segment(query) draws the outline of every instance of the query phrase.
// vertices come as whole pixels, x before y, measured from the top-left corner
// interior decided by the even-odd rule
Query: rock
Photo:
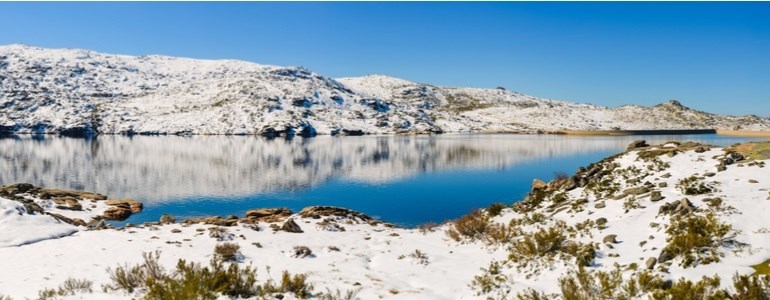
[[[695,209],[694,205],[687,198],[683,198],[679,201],[679,205],[675,208],[675,213],[684,214],[690,213],[694,211]]]
[[[181,233],[182,231],[181,229],[175,228],[171,230],[171,233]]]
[[[652,191],[650,195],[650,199],[652,202],[656,202],[662,200],[663,198],[661,191]]]
[[[20,183],[16,184],[0,187],[0,193],[14,195],[26,193],[31,190],[35,188],[32,184],[26,183]]]
[[[658,261],[655,257],[651,257],[647,259],[645,263],[648,270],[652,270],[657,262]]]
[[[674,258],[674,257],[670,252],[665,249],[663,249],[660,254],[658,258],[657,257],[657,262],[662,263],[666,262]]]
[[[605,208],[606,206],[607,205],[603,202],[600,202],[596,204],[595,205],[594,207],[598,209]]]
[[[613,234],[612,234],[605,236],[603,239],[603,243],[608,244],[613,244],[618,243],[616,239],[617,237],[617,235]]]
[[[162,224],[172,224],[176,223],[176,220],[174,216],[169,214],[162,214],[162,215],[159,220],[159,223]]]
[[[297,214],[304,218],[308,218],[319,219],[325,217],[333,217],[337,219],[344,219],[356,222],[361,222],[373,225],[383,225],[387,227],[394,227],[394,225],[377,220],[374,219],[365,214],[344,208],[328,206],[311,206],[303,209]]]
[[[661,178],[670,178],[671,176],[671,174],[670,173],[666,173],[662,175],[661,174]]]
[[[279,222],[284,220],[293,214],[291,210],[287,208],[262,208],[250,210],[246,212],[246,218],[250,223],[257,222]]]
[[[758,183],[758,181],[754,179],[749,179],[748,182],[754,184]]]
[[[536,190],[543,190],[547,189],[548,185],[547,183],[539,179],[535,178],[536,179],[533,179],[531,186],[531,190],[535,191]]]
[[[707,149],[706,148],[702,146],[697,146],[699,147],[696,147],[694,151],[697,153],[703,153],[707,151]]]
[[[37,191],[37,196],[43,199],[48,199],[62,197],[73,197],[77,199],[81,199],[94,200],[98,201],[107,199],[107,196],[99,194],[87,192],[78,191],[62,189],[41,189]]]
[[[660,188],[664,188],[668,187],[668,186],[667,182],[660,182],[659,184],[658,182],[658,187]]]
[[[106,205],[124,208],[128,209],[133,213],[137,213],[141,212],[143,208],[143,204],[140,202],[132,199],[128,199],[120,200],[111,199],[111,200],[104,201]]]
[[[645,140],[638,140],[631,143],[627,146],[627,150],[630,150],[638,148],[647,147],[649,146],[646,142]]]
[[[122,221],[126,219],[132,214],[131,209],[122,207],[116,207],[111,207],[105,210],[103,213],[102,217],[106,220]]]
[[[599,217],[601,218],[596,219],[596,221],[595,221],[597,225],[602,226],[606,224],[607,223],[607,219],[603,217]]]
[[[623,194],[626,195],[638,195],[643,194],[649,192],[649,188],[648,188],[645,186],[640,186],[638,187],[630,188],[623,191]]]
[[[708,177],[712,177],[716,175],[714,172],[707,172],[703,174],[705,175],[703,176]]]
[[[716,169],[718,172],[722,172],[726,170],[726,166],[723,164],[721,164],[717,166]]]
[[[303,258],[308,257],[313,255],[311,249],[305,246],[296,246],[293,248],[293,252],[292,257],[299,258]]]
[[[73,197],[62,197],[58,198],[54,198],[50,199],[56,204],[57,204],[56,208],[63,209],[78,211],[82,210],[82,206],[78,200]]]
[[[292,219],[287,219],[283,224],[280,229],[283,231],[294,233],[303,233],[303,231],[297,223]]]

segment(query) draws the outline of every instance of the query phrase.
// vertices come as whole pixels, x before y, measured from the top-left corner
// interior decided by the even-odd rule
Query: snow
[[[445,232],[452,224],[446,224],[428,231],[365,224],[352,219],[337,219],[346,231],[329,231],[319,224],[320,219],[293,217],[305,233],[292,233],[271,230],[266,223],[259,223],[259,232],[242,224],[226,228],[231,235],[226,240],[240,245],[243,256],[241,263],[257,267],[259,280],[275,279],[284,269],[294,273],[307,273],[316,290],[359,290],[358,297],[362,299],[382,298],[393,299],[477,299],[477,294],[468,284],[492,261],[505,260],[508,255],[506,247],[478,242],[457,242],[448,238]],[[626,200],[597,199],[581,187],[568,192],[569,199],[587,198],[586,210],[575,212],[564,210],[548,214],[545,226],[564,220],[569,225],[604,217],[608,220],[606,229],[590,228],[589,234],[575,237],[575,241],[601,244],[590,270],[611,270],[615,265],[626,266],[634,262],[643,268],[647,257],[656,257],[666,244],[665,226],[670,218],[657,212],[660,205],[683,198],[675,183],[694,174],[717,173],[704,181],[718,188],[711,194],[685,196],[697,207],[706,209],[704,198],[722,197],[725,209],[714,211],[720,221],[731,224],[735,240],[746,245],[741,247],[718,247],[723,259],[719,262],[685,268],[680,266],[676,257],[665,277],[696,279],[717,274],[724,278],[722,285],[728,287],[731,274],[749,274],[754,271],[749,267],[770,258],[770,233],[764,221],[770,210],[767,204],[770,170],[760,164],[739,163],[731,165],[724,171],[716,173],[716,164],[725,151],[715,147],[699,153],[689,149],[672,157],[662,155],[658,159],[670,167],[648,170],[649,162],[639,159],[637,151],[630,151],[613,159],[620,171],[632,167],[648,171],[643,180],[653,183],[668,182],[668,187],[657,188],[665,198],[657,203],[639,196],[640,208],[626,210],[623,205]],[[16,214],[20,206],[15,202],[0,198],[2,238],[0,269],[15,271],[0,273],[0,290],[13,297],[34,297],[39,289],[56,286],[69,277],[92,279],[97,287],[110,281],[106,269],[120,264],[140,262],[142,252],[161,251],[161,263],[170,269],[179,258],[205,263],[211,260],[214,246],[221,242],[207,234],[211,225],[195,224],[146,225],[138,227],[84,231],[52,221],[48,216]],[[535,264],[520,270],[512,266],[504,267],[503,274],[509,277],[509,286],[514,293],[532,288],[551,293],[558,293],[557,279],[574,267],[574,262],[557,260],[543,265]],[[522,216],[506,208],[494,221],[503,224]],[[314,255],[304,258],[291,257],[294,246],[308,246]],[[615,233],[619,242],[610,248],[602,244],[602,237]],[[98,293],[98,297],[120,297],[128,299],[135,295]],[[427,263],[409,255],[416,250],[426,254]],[[621,191],[634,185],[616,176]],[[596,201],[604,201],[606,208],[594,209]],[[525,225],[524,230],[534,230],[537,225]],[[653,222],[661,224],[654,228],[649,225]],[[341,251],[330,250],[332,245]],[[751,184],[750,178],[760,182]]]
[[[615,108],[544,99],[500,89],[458,88],[416,83],[383,75],[333,79],[300,67],[282,67],[232,60],[202,60],[153,55],[143,56],[112,55],[77,49],[47,49],[21,45],[0,46],[0,129],[20,133],[55,133],[71,131],[86,131],[102,133],[193,134],[264,134],[273,130],[281,132],[292,130],[298,134],[304,128],[313,128],[317,134],[327,135],[346,130],[357,130],[371,134],[496,131],[651,129],[701,129],[705,128],[755,130],[770,130],[770,119],[751,116],[744,117],[722,116],[695,111],[674,103],[663,104],[653,107],[626,106]],[[372,101],[385,105],[371,105]]]

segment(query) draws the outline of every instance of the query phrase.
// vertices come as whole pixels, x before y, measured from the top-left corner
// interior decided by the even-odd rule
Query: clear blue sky
[[[672,98],[692,107],[718,113],[770,115],[770,3],[0,3],[0,44],[21,43],[45,47],[87,48],[103,52],[140,55],[159,54],[200,58],[230,58],[277,65],[301,65],[328,76],[339,77],[381,73],[420,82],[452,86],[487,87],[501,86],[535,96],[613,106],[628,104],[654,105]]]

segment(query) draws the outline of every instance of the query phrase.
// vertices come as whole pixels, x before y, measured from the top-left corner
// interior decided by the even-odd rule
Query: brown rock
[[[176,223],[176,220],[174,216],[169,214],[162,214],[162,215],[160,218],[159,223],[164,224],[172,224]]]
[[[303,233],[303,231],[297,223],[292,219],[289,219],[285,222],[284,222],[280,229],[283,231],[294,233]]]
[[[627,146],[627,150],[630,150],[638,148],[647,147],[650,145],[648,144],[647,144],[645,140],[638,140],[631,143]]]
[[[547,189],[548,185],[547,183],[539,179],[535,178],[532,183],[531,186],[531,190],[543,190]]]
[[[113,207],[111,207],[107,209],[103,212],[103,217],[105,220],[109,220],[122,221],[128,218],[132,213],[131,209],[117,206]]]
[[[246,218],[250,223],[257,222],[277,222],[282,221],[293,214],[291,210],[287,208],[261,208],[259,209],[250,210],[246,212]]]

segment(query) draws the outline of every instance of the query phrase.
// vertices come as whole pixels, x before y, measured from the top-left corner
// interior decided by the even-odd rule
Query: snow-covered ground
[[[343,216],[323,215],[317,218],[303,212],[253,224],[246,216],[233,226],[221,226],[198,223],[146,224],[114,229],[88,230],[84,227],[61,223],[48,215],[26,213],[19,199],[33,200],[50,213],[53,208],[31,194],[0,197],[0,270],[0,293],[17,298],[36,297],[39,289],[56,287],[68,278],[82,278],[94,281],[96,294],[80,295],[86,298],[98,297],[130,299],[142,293],[102,292],[98,287],[110,281],[106,269],[127,263],[140,263],[143,252],[161,251],[160,263],[170,269],[181,258],[206,264],[213,256],[215,246],[224,242],[238,243],[242,256],[237,264],[256,266],[259,280],[279,277],[280,272],[305,273],[318,290],[357,290],[359,299],[473,299],[486,297],[470,283],[493,261],[501,262],[504,280],[490,295],[503,289],[515,293],[531,288],[548,293],[559,293],[557,279],[576,268],[575,259],[567,254],[527,258],[524,263],[509,258],[513,253],[509,246],[540,228],[558,227],[569,233],[565,242],[589,245],[596,251],[587,268],[591,270],[612,270],[620,266],[627,275],[647,268],[665,278],[686,278],[695,280],[716,274],[723,276],[722,286],[728,287],[731,274],[752,274],[751,266],[770,259],[770,225],[765,221],[769,212],[770,169],[766,168],[768,144],[749,144],[727,148],[688,144],[668,144],[638,148],[597,163],[567,179],[534,185],[533,189],[548,190],[541,203],[529,198],[514,208],[505,208],[490,224],[512,224],[540,213],[546,218],[514,226],[521,231],[509,241],[499,243],[469,239],[454,240],[446,233],[456,225],[449,223],[428,230],[395,228],[343,211]],[[666,229],[675,216],[704,216],[712,213],[719,222],[732,226],[714,247],[719,261],[707,263],[702,257],[691,265],[684,264],[682,255],[663,259],[661,253],[670,241]],[[106,206],[89,206],[91,211],[55,210],[65,216],[83,218],[102,214]],[[691,177],[709,189],[686,196],[681,184]],[[271,229],[271,223],[280,226],[289,220],[296,222],[303,232],[297,233]],[[298,258],[294,248],[299,246],[309,247],[313,254]],[[224,230],[217,235],[210,235],[211,230]]]
[[[382,75],[333,79],[300,67],[282,67],[231,60],[200,60],[152,55],[139,57],[107,54],[78,49],[48,49],[19,45],[0,46],[0,132],[83,134],[91,133],[200,134],[259,134],[268,135],[289,134],[306,135],[325,134],[405,134],[488,131],[692,129],[770,130],[770,119],[753,116],[737,117],[711,114],[689,109],[674,101],[651,107],[627,106],[613,108],[537,98],[502,89],[454,88],[412,82]]]

